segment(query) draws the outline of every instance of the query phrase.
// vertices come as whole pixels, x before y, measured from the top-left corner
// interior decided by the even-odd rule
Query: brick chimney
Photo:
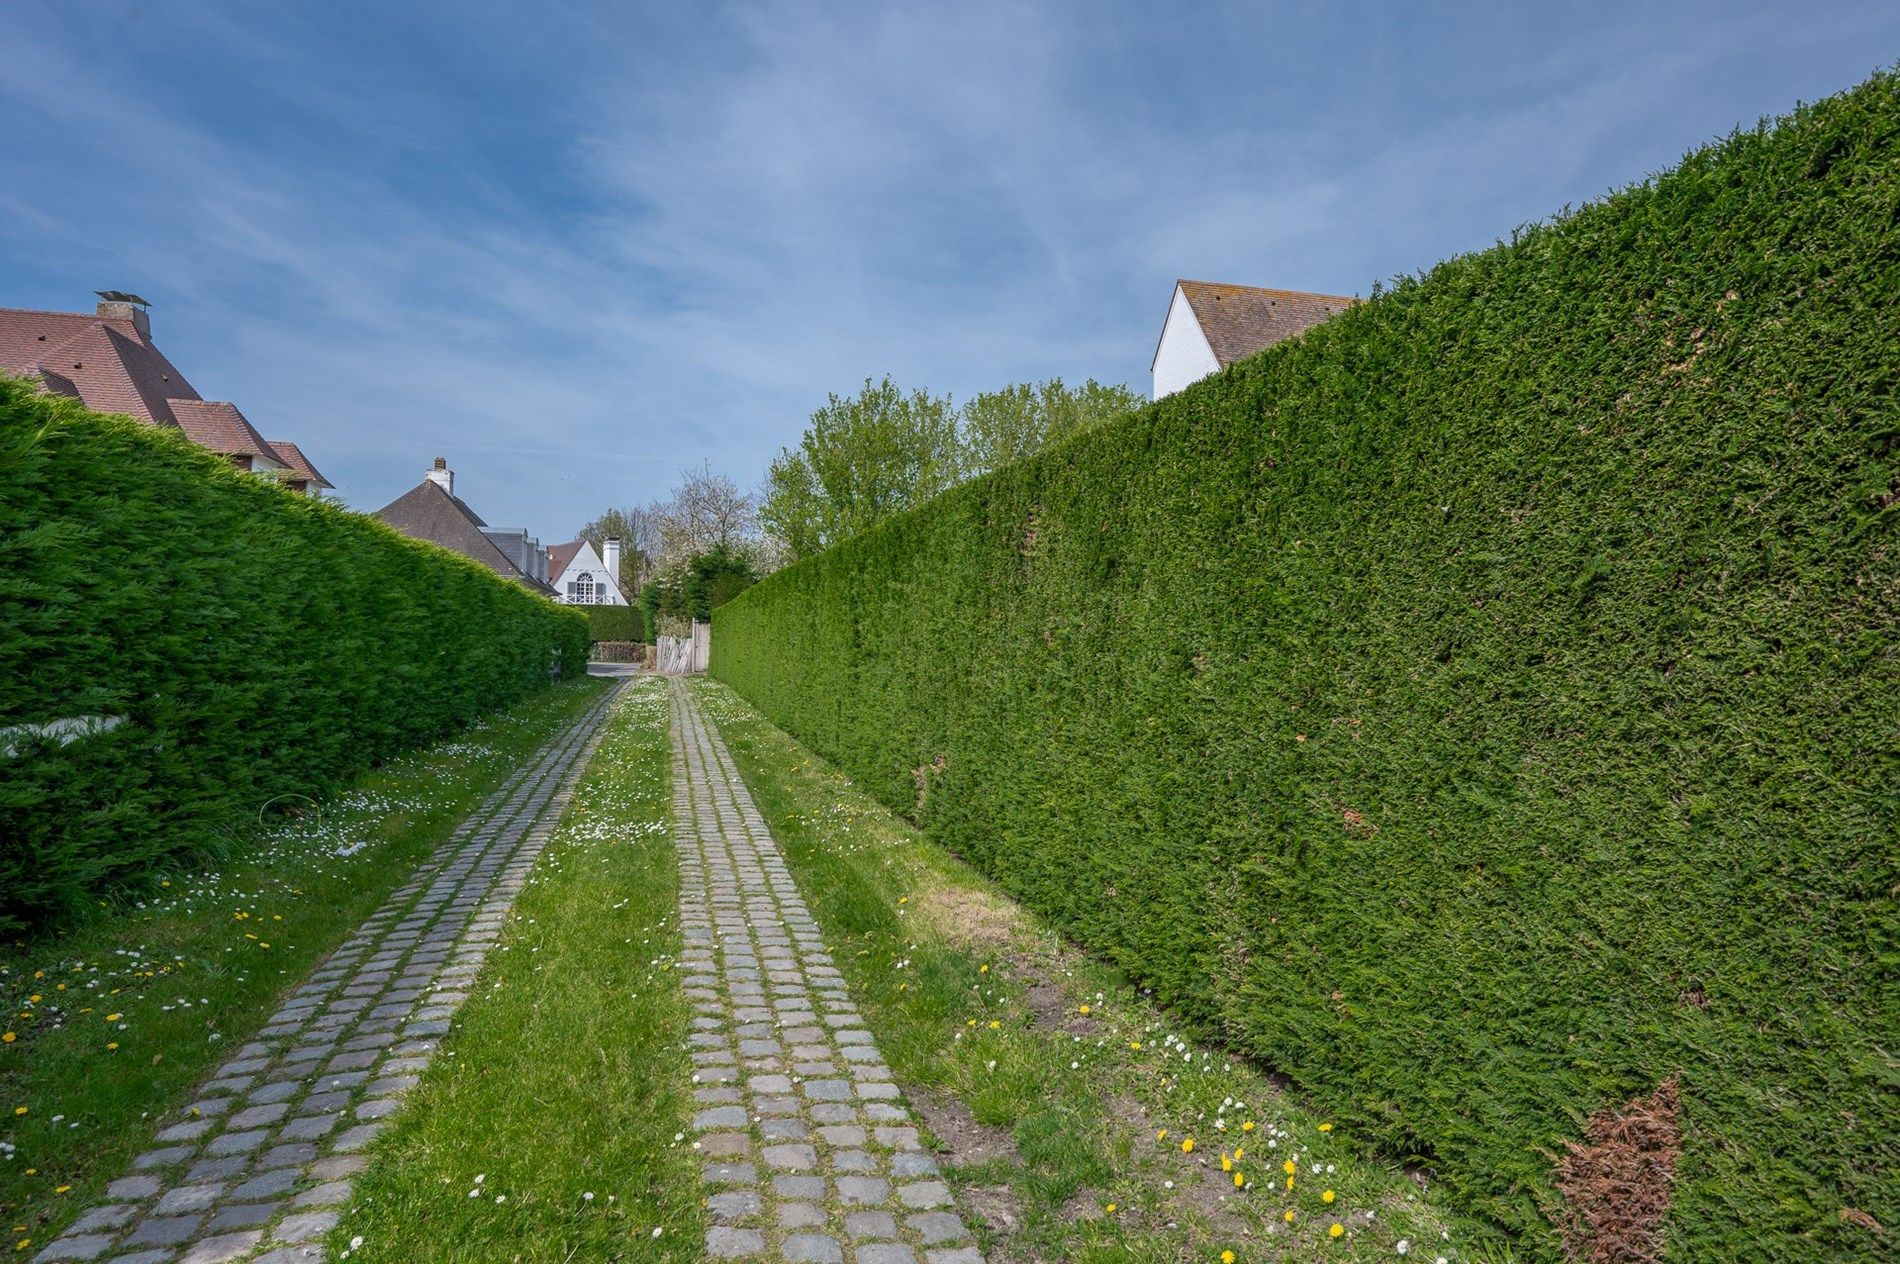
[[[454,474],[446,465],[445,458],[439,456],[434,459],[432,468],[427,471],[425,476],[427,480],[438,485],[449,495],[453,495]]]
[[[619,537],[609,536],[604,540],[603,560],[608,577],[617,590],[620,584],[620,569],[622,542]]]
[[[101,319],[129,320],[143,337],[150,338],[149,318],[145,309],[135,303],[103,300],[97,304],[96,313]]]

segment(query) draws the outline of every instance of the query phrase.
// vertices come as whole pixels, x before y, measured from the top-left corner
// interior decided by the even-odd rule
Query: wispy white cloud
[[[750,481],[827,393],[880,373],[960,394],[1023,377],[1092,376],[1141,384],[1170,279],[1184,274],[1354,293],[1662,166],[1698,140],[1863,76],[1866,47],[1892,47],[1900,22],[1884,5],[1836,6],[1822,22],[1774,7],[1599,7],[1574,17],[1497,8],[1082,4],[612,6],[587,3],[378,5],[356,0],[307,11],[107,0],[89,7],[25,0],[12,13],[0,79],[11,175],[0,187],[0,302],[73,307],[94,286],[129,286],[153,296],[160,341],[207,393],[236,399],[267,432],[297,437],[360,506],[373,507],[411,485],[430,456],[449,455],[485,515],[559,537],[604,504],[645,499],[702,456]]]

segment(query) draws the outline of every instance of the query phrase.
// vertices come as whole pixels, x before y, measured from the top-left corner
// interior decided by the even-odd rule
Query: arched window
[[[574,586],[575,600],[576,604],[594,604],[596,599],[595,594],[595,582],[590,572],[583,572],[577,578]]]

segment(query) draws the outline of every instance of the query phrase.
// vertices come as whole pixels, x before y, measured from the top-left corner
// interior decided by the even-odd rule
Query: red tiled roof
[[[553,583],[561,576],[585,542],[583,539],[569,542],[548,546],[548,565],[549,583]]]
[[[199,393],[130,320],[95,315],[0,308],[0,370],[23,376],[42,376],[49,391],[78,398],[94,411],[125,414],[159,425],[178,425],[169,403],[173,399],[198,400]]]
[[[221,454],[261,458],[273,466],[288,465],[259,434],[236,406],[227,402],[196,400],[172,400],[171,405],[177,423],[194,442],[211,451]]]
[[[1304,331],[1360,301],[1350,297],[1225,284],[1182,280],[1176,282],[1186,297],[1220,365],[1224,367]]]
[[[270,468],[287,467],[314,484],[332,487],[295,444],[266,442],[234,404],[205,400],[130,317],[0,308],[0,372],[39,378],[47,391],[78,399],[94,411],[124,414],[155,425],[182,428],[195,443],[221,455],[246,456]]]
[[[282,440],[271,440],[269,445],[290,469],[312,484],[327,488],[335,487],[314,466],[294,442]]]

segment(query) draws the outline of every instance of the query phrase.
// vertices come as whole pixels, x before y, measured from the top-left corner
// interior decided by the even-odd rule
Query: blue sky
[[[0,305],[82,310],[96,288],[131,289],[152,300],[156,340],[208,397],[235,400],[267,435],[297,438],[356,508],[373,509],[414,484],[433,455],[448,456],[466,497],[490,521],[561,540],[603,506],[650,500],[701,458],[751,486],[827,395],[881,374],[959,396],[1017,380],[1092,377],[1145,389],[1151,349],[1176,276],[1356,294],[1663,168],[1700,142],[1854,83],[1900,56],[1900,6],[1888,4],[1528,4],[648,4],[568,2],[8,0],[0,20]]]

